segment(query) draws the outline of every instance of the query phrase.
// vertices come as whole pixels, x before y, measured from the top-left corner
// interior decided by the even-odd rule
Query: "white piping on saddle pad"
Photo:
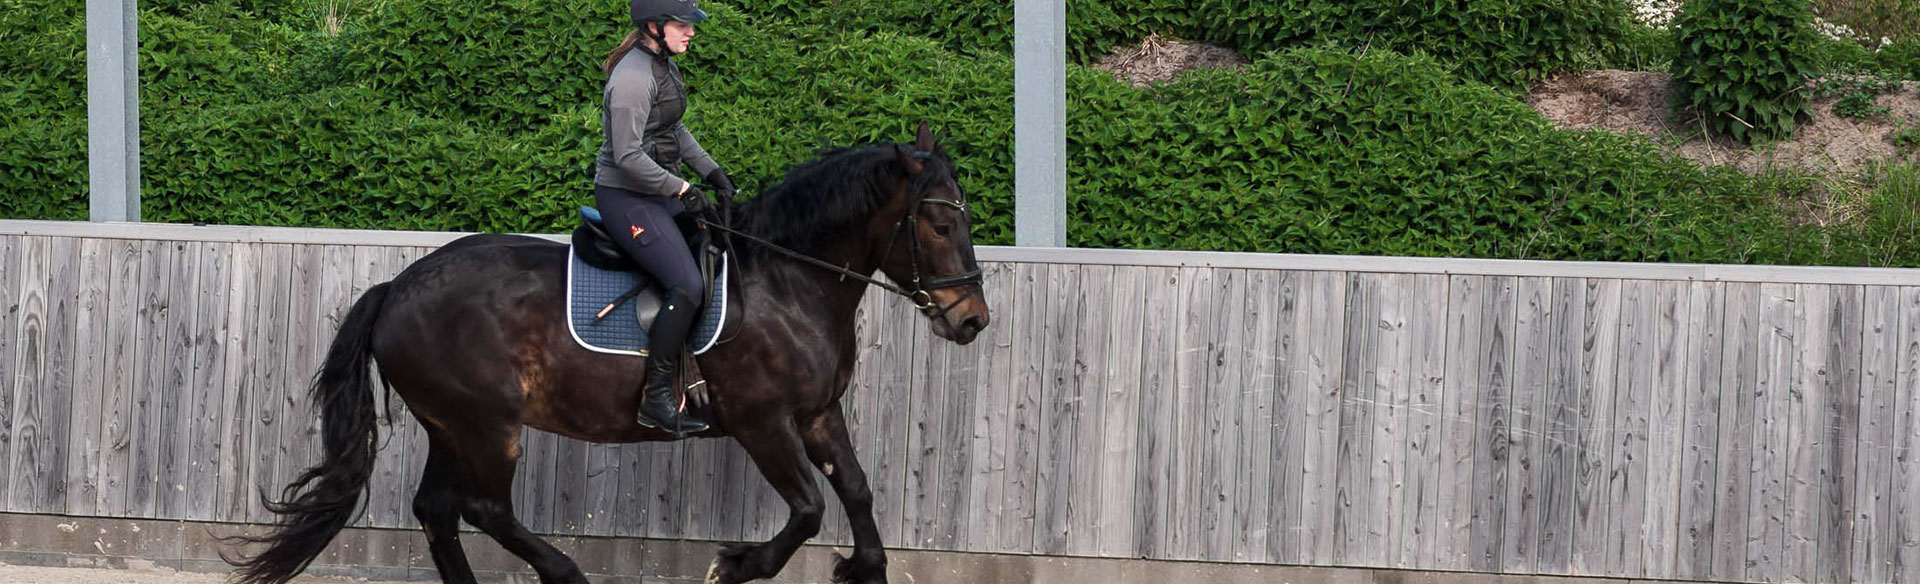
[[[574,305],[572,301],[574,286],[574,266],[582,262],[574,254],[576,249],[569,243],[568,252],[568,259],[567,280],[565,294],[565,316],[569,332],[578,345],[591,351],[602,353],[646,357],[647,353],[644,349],[637,351],[610,349],[594,345],[584,341],[575,328],[576,319],[573,313]]]
[[[645,357],[649,354],[644,348],[637,351],[604,348],[587,342],[580,336],[576,328],[573,298],[575,265],[583,262],[573,255],[573,246],[569,243],[569,259],[567,271],[565,316],[569,332],[578,345],[595,352]],[[728,270],[730,256],[722,252],[719,273],[714,283],[718,294],[718,311],[720,322],[718,327],[704,345],[692,351],[696,355],[703,354],[719,343],[719,339],[723,336],[729,299],[727,284],[730,277]],[[712,310],[703,310],[701,314],[703,319]]]
[[[723,335],[726,323],[728,296],[728,281],[729,277],[728,266],[731,257],[726,253],[721,251],[718,275],[713,284],[717,288],[719,324],[704,346],[693,350],[694,355],[703,354],[714,346]],[[707,313],[712,312],[713,307],[707,307],[710,309],[702,311],[703,320]]]

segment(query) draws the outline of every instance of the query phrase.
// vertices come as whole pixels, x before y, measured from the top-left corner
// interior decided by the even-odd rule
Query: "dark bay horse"
[[[476,582],[459,540],[458,521],[464,519],[531,565],[545,584],[588,582],[572,560],[526,529],[515,517],[511,494],[524,425],[586,441],[608,443],[665,440],[672,436],[635,423],[644,358],[592,352],[576,345],[563,322],[567,246],[526,236],[480,234],[452,241],[361,296],[343,320],[311,389],[322,420],[323,460],[285,488],[280,502],[268,502],[280,519],[270,534],[238,542],[268,544],[255,556],[232,560],[240,583],[284,583],[302,571],[353,517],[369,482],[377,443],[375,390],[368,366],[376,361],[390,389],[402,398],[425,429],[431,446],[413,505],[444,583]],[[753,244],[737,243],[744,319],[733,339],[699,356],[718,426],[706,435],[735,438],[791,510],[783,529],[766,544],[726,546],[713,563],[708,581],[730,584],[775,576],[821,525],[824,502],[811,473],[822,471],[847,510],[856,546],[852,557],[836,559],[834,582],[885,583],[885,554],[872,512],[872,495],[846,428],[841,400],[856,366],[855,313],[868,284]],[[988,325],[989,315],[969,234],[969,215],[951,163],[922,124],[914,142],[835,150],[792,170],[778,186],[739,206],[737,224],[744,233],[863,275],[882,272],[920,307],[936,335],[965,345]]]

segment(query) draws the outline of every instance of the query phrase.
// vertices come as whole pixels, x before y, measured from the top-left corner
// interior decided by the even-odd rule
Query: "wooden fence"
[[[847,404],[889,546],[940,550],[1764,582],[1920,582],[1920,463],[1913,455],[1920,395],[1920,272],[1893,270],[1564,263],[983,248],[994,325],[971,347],[939,341],[905,304],[871,293],[859,316],[861,365]],[[340,317],[358,294],[454,235],[436,234],[0,221],[0,509],[15,512],[255,523],[271,520],[254,493],[284,485],[317,455],[316,425],[304,389]],[[771,537],[786,511],[730,440],[596,446],[533,431],[516,485],[517,513],[538,533],[742,540]],[[397,400],[382,419],[387,437],[362,525],[407,527],[425,439]],[[836,502],[821,539],[849,542]]]

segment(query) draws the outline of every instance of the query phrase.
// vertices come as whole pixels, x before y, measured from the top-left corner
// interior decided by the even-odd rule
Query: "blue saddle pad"
[[[633,272],[601,269],[588,264],[579,258],[570,245],[567,284],[569,330],[576,341],[583,347],[597,352],[641,356],[647,356],[648,336],[636,318],[637,298],[625,301],[603,317],[599,314],[606,306],[641,282],[643,275]],[[728,256],[721,254],[718,273],[710,288],[710,297],[689,338],[689,347],[696,354],[702,354],[718,343],[727,310]],[[658,289],[650,289],[640,294],[659,297]]]

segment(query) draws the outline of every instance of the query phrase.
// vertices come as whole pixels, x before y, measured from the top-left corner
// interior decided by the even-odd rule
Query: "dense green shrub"
[[[1069,0],[1067,42],[1070,58],[1084,64],[1114,47],[1156,33],[1222,44],[1251,56],[1282,48],[1323,45],[1428,54],[1443,61],[1468,78],[1513,89],[1606,51],[1617,51],[1629,22],[1623,3],[1617,0],[1380,0],[1123,0],[1119,2]],[[943,3],[906,0],[865,0],[824,3],[776,0],[742,4],[745,10],[831,26],[892,31],[935,39],[951,49],[965,52],[994,51],[1003,54],[1012,48],[1013,6],[1009,0],[970,0]]]
[[[459,119],[509,132],[523,131],[539,126],[548,115],[598,101],[603,78],[598,69],[603,56],[625,35],[625,4],[600,0],[584,2],[554,2],[550,0],[396,0],[348,27],[339,37],[340,59],[331,72],[314,71],[326,81],[349,80],[374,89],[391,102],[431,115]]]
[[[1664,160],[1646,141],[1609,134],[1557,132],[1525,106],[1482,85],[1460,83],[1430,59],[1303,49],[1274,55],[1239,74],[1204,72],[1147,97],[1096,88],[1074,109],[1071,243],[1083,246],[1416,255],[1677,261],[1745,261],[1758,259],[1747,252],[1778,232],[1771,205],[1745,190],[1745,179],[1731,170],[1705,174],[1685,162]],[[1097,77],[1082,80],[1091,87],[1108,83]]]
[[[84,3],[55,0],[0,0],[0,126],[15,120],[53,115],[68,115],[85,110],[85,39]]]
[[[1268,52],[1242,74],[1201,71],[1180,84],[1139,92],[1091,69],[1069,68],[1069,243],[1080,246],[1336,253],[1720,262],[1859,263],[1889,258],[1920,264],[1910,239],[1887,244],[1879,226],[1797,227],[1784,219],[1775,195],[1795,187],[1664,159],[1646,141],[1607,134],[1559,132],[1500,90],[1461,79],[1437,57],[1406,56],[1372,46]],[[556,233],[570,226],[574,206],[590,202],[587,168],[598,144],[599,58],[620,32],[618,7],[595,4],[586,20],[528,15],[533,0],[465,0],[464,12],[509,14],[503,17],[447,18],[407,34],[442,35],[430,43],[363,28],[394,16],[373,12],[338,36],[306,34],[276,45],[270,25],[248,29],[203,7],[167,23],[182,38],[161,45],[251,58],[256,65],[228,67],[189,59],[157,72],[170,93],[192,95],[196,77],[224,90],[149,111],[143,130],[146,218],[153,221]],[[1012,241],[1012,75],[1006,56],[956,54],[934,41],[902,34],[791,23],[800,14],[750,19],[723,5],[683,61],[695,96],[688,124],[750,193],[824,147],[903,138],[921,118],[944,130],[976,209],[976,241],[1001,244]],[[0,216],[78,218],[84,214],[84,121],[73,117],[41,116],[0,129]],[[423,14],[457,9],[450,0],[396,0],[385,9]],[[506,90],[509,80],[541,87],[542,106],[486,94]],[[601,31],[563,32],[554,27],[591,28],[594,17],[608,21]],[[493,28],[532,21],[553,30]]]
[[[1815,35],[1807,0],[1689,0],[1675,22],[1679,33],[1673,72],[1677,113],[1684,119],[1697,118],[1710,130],[1744,142],[1791,135],[1799,118],[1809,112],[1809,95],[1805,89],[1808,77],[1815,73],[1812,55]]]

